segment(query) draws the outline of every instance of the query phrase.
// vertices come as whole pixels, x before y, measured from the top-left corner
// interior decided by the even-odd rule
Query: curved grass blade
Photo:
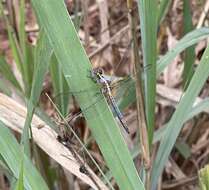
[[[179,134],[186,117],[191,109],[195,99],[198,95],[206,80],[209,75],[209,46],[208,46],[205,51],[195,73],[194,74],[192,79],[185,93],[182,97],[172,117],[167,126],[166,134],[165,134],[163,139],[161,141],[160,146],[158,150],[156,158],[154,162],[152,174],[152,187],[154,188],[157,184],[158,179],[162,172],[165,164],[166,164],[169,155],[172,149]]]
[[[209,28],[201,28],[192,31],[186,35],[177,43],[175,47],[166,54],[160,58],[157,62],[157,76],[159,76],[166,66],[168,66],[175,57],[182,52],[187,48],[197,43],[201,40],[207,38],[209,35]],[[132,78],[131,77],[127,80],[127,84],[122,86],[119,89],[119,91],[126,86],[127,86],[127,89],[122,89],[123,93],[124,91],[128,92],[122,96],[121,95],[122,99],[119,100],[119,108],[122,110],[131,104],[135,102],[136,98],[135,95],[132,90],[129,90],[134,88],[134,82]]]
[[[28,156],[29,154],[30,156],[29,145],[29,131],[32,118],[34,112],[38,102],[40,94],[41,94],[42,86],[45,74],[47,71],[49,63],[52,53],[52,49],[49,42],[47,37],[44,33],[44,31],[41,31],[40,36],[37,47],[36,48],[35,60],[36,64],[34,72],[31,93],[30,98],[27,103],[27,114],[25,122],[22,136],[21,141],[25,148],[24,148]]]
[[[44,190],[48,190],[48,188],[46,184],[35,168],[27,157],[22,155],[21,147],[19,145],[16,140],[2,122],[0,120],[0,153],[10,170],[13,174],[16,179],[18,179],[20,172],[22,159],[24,156],[23,175],[24,185],[25,189],[36,190],[40,189]]]
[[[86,88],[95,87],[94,91],[87,92],[83,94],[75,94],[76,99],[80,105],[81,109],[85,108],[87,105],[91,105],[94,101],[95,93],[99,90],[96,84],[87,76],[91,68],[90,63],[76,33],[75,29],[69,16],[63,1],[49,0],[32,0],[33,5],[39,20],[42,24],[47,35],[53,47],[56,56],[62,69],[68,84],[74,92],[82,91]],[[91,107],[84,115],[91,130],[103,154],[105,159],[115,178],[121,190],[144,189],[143,185],[139,177],[129,152],[111,112],[103,95],[100,93],[99,95],[103,100]],[[100,110],[106,110],[103,112]]]
[[[165,68],[168,64],[170,64],[173,59],[179,54],[187,48],[197,43],[201,40],[204,39],[209,36],[209,28],[205,28],[196,29],[187,34],[177,43],[175,47],[171,49],[168,53],[160,58],[157,62],[157,76],[161,75],[160,74]]]

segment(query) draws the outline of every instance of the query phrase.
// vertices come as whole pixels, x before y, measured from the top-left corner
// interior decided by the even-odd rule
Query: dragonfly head
[[[93,70],[96,75],[102,75],[103,74],[103,70],[101,68],[97,68]]]
[[[95,68],[97,69],[94,69],[91,71],[91,75],[92,77],[100,80],[103,74],[103,70],[100,68]]]

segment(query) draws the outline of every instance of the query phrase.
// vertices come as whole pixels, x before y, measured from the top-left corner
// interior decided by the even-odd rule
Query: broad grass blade
[[[192,31],[184,36],[176,45],[176,46],[163,56],[157,61],[157,75],[158,77],[163,70],[164,70],[167,65],[171,63],[172,60],[179,54],[187,48],[197,43],[201,40],[207,38],[209,35],[209,28],[201,28]]]
[[[99,87],[88,77],[91,68],[89,60],[81,44],[63,1],[51,0],[32,0],[33,5],[37,16],[45,31],[52,45],[58,61],[62,68],[65,77],[68,84],[71,88],[72,92],[77,92],[94,87],[96,89],[88,92],[74,95],[82,110],[89,105],[93,105],[95,98],[95,93],[99,91]],[[112,172],[115,179],[121,190],[144,189],[143,185],[139,177],[126,144],[125,143],[118,127],[103,95],[100,92],[99,96],[103,99],[98,104],[94,104],[84,115],[87,121],[88,125],[91,129],[92,133],[96,140],[106,161],[108,166]]]
[[[144,79],[144,89],[145,105],[146,119],[147,123],[149,140],[149,144],[151,145],[153,136],[154,128],[155,107],[156,85],[156,71],[157,39],[157,13],[158,9],[156,0],[138,0],[139,11],[140,21],[140,27],[142,40],[143,60],[143,65],[145,68],[149,65],[151,65],[149,70],[145,70]]]

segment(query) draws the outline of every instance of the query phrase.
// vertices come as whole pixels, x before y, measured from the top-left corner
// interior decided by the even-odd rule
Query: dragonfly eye
[[[94,74],[95,72],[98,76],[99,75],[103,74],[103,70],[100,68],[96,68],[98,69],[94,69]]]

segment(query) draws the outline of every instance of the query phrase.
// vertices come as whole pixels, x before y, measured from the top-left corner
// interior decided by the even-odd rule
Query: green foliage
[[[0,72],[4,74],[4,76],[3,74],[4,78],[8,80],[17,90],[21,91],[21,87],[19,83],[15,77],[9,65],[6,61],[2,55],[0,58]]]
[[[65,78],[72,92],[79,92],[91,88],[94,90],[79,94],[74,94],[83,112],[89,126],[100,148],[103,155],[117,182],[121,189],[144,189],[141,181],[135,168],[126,144],[122,138],[120,131],[106,102],[99,89],[93,81],[88,78],[90,67],[90,63],[82,46],[76,33],[63,2],[54,0],[39,1],[33,0],[32,2],[37,15],[53,47],[55,55],[62,69]],[[93,105],[86,112],[85,108],[90,105]],[[96,105],[95,102],[99,97],[101,100]],[[95,98],[95,93],[99,93],[98,98]]]
[[[165,16],[172,1],[170,0],[160,0],[159,8],[158,13],[158,21],[157,19],[158,23],[159,24],[160,24],[162,20],[163,20]]]
[[[72,92],[85,91],[81,94],[73,93],[82,110],[89,126],[114,177],[120,189],[144,189],[144,186],[139,176],[132,160],[132,155],[129,151],[125,143],[111,111],[107,105],[107,103],[100,91],[99,87],[95,84],[87,77],[91,68],[88,58],[80,42],[75,29],[64,5],[63,1],[49,0],[42,1],[38,0],[32,0],[33,5],[39,22],[42,28],[37,46],[35,48],[28,44],[25,31],[25,1],[21,0],[19,9],[20,15],[19,30],[15,32],[6,17],[5,20],[7,25],[8,37],[14,60],[23,80],[23,87],[17,80],[10,67],[2,56],[0,58],[0,72],[4,77],[26,100],[28,110],[22,138],[22,142],[26,154],[29,155],[29,134],[31,121],[41,93],[45,74],[49,71],[51,78],[55,96],[61,92],[69,92],[69,86]],[[158,8],[157,1],[149,0],[138,0],[139,10],[140,15],[143,56],[143,63],[145,67],[151,64],[151,69],[145,70],[144,74],[145,88],[144,93],[146,98],[145,105],[150,145],[155,142],[160,141],[160,145],[152,172],[152,185],[155,186],[179,134],[184,122],[206,109],[209,103],[207,99],[192,108],[193,103],[209,74],[209,67],[208,63],[209,49],[206,50],[196,71],[193,77],[192,64],[194,61],[194,50],[192,46],[209,35],[209,28],[202,28],[191,31],[191,25],[185,29],[185,36],[181,38],[174,48],[162,56],[157,55],[157,29],[167,11],[171,1],[167,0],[161,0]],[[165,126],[154,133],[155,98],[156,78],[171,62],[174,58],[186,49],[184,76],[184,81],[191,80],[187,90],[181,100],[170,122]],[[25,155],[23,160],[20,154],[20,147],[9,132],[4,128],[2,123],[0,123],[0,153],[4,164],[18,180],[16,189],[23,189],[23,183],[25,188],[32,189],[47,189],[46,185]],[[122,110],[135,101],[135,89],[133,80],[127,80],[125,84],[119,89],[118,93],[123,94],[122,99],[119,99]],[[57,97],[56,102],[63,116],[67,116],[69,97],[64,95]],[[200,178],[202,190],[207,186],[209,181],[203,179],[201,174]],[[185,23],[190,23],[188,9],[185,9]],[[180,151],[185,152],[189,147],[176,144]],[[136,156],[140,152],[137,144],[137,149],[132,153]],[[79,26],[79,16],[76,15],[75,24]],[[0,89],[6,88],[0,80]],[[27,173],[28,168],[30,168],[31,173]],[[10,90],[5,92],[10,95]],[[87,92],[86,89],[93,89]],[[90,105],[94,105],[87,110]],[[189,156],[189,151],[185,157]],[[0,10],[2,13],[2,6]]]
[[[48,43],[48,39],[44,33],[42,31],[37,45],[35,51],[35,61],[34,74],[32,82],[32,87],[30,97],[28,102],[27,103],[27,114],[22,137],[21,141],[23,144],[27,155],[30,155],[30,145],[29,140],[30,124],[32,120],[32,117],[38,102],[42,90],[42,86],[44,79],[44,77],[48,69],[48,67],[52,53],[52,49],[49,42]]]
[[[13,136],[3,123],[0,120],[0,154],[4,160],[7,166],[10,170],[14,177],[18,180],[19,176],[21,181],[21,170],[23,170],[23,174],[24,188],[33,190],[40,189],[47,190],[48,188],[41,176],[40,176],[30,160],[24,155],[23,154],[22,149]]]
[[[65,92],[69,92],[69,87],[68,85],[61,69],[61,67],[57,60],[55,55],[53,55],[50,62],[50,73],[52,81],[53,88],[55,97],[55,102],[63,116],[67,116],[68,113],[69,97],[71,95]]]
[[[168,157],[174,145],[182,127],[184,122],[185,118],[190,111],[194,102],[195,99],[198,95],[209,75],[209,47],[207,47],[202,58],[198,67],[185,93],[182,97],[176,109],[176,110],[168,124],[167,127],[166,133],[164,137],[161,141],[160,146],[158,150],[156,158],[154,162],[152,174],[152,182],[154,188],[157,183],[158,179],[158,178],[161,174],[166,163],[168,159]]]
[[[209,188],[209,165],[206,165],[204,168],[199,171],[199,178],[200,190],[208,190]]]
[[[24,165],[23,161],[24,160],[22,160],[20,168],[20,172],[19,177],[17,181],[15,190],[24,190],[23,173],[23,169],[24,169],[23,163]]]

